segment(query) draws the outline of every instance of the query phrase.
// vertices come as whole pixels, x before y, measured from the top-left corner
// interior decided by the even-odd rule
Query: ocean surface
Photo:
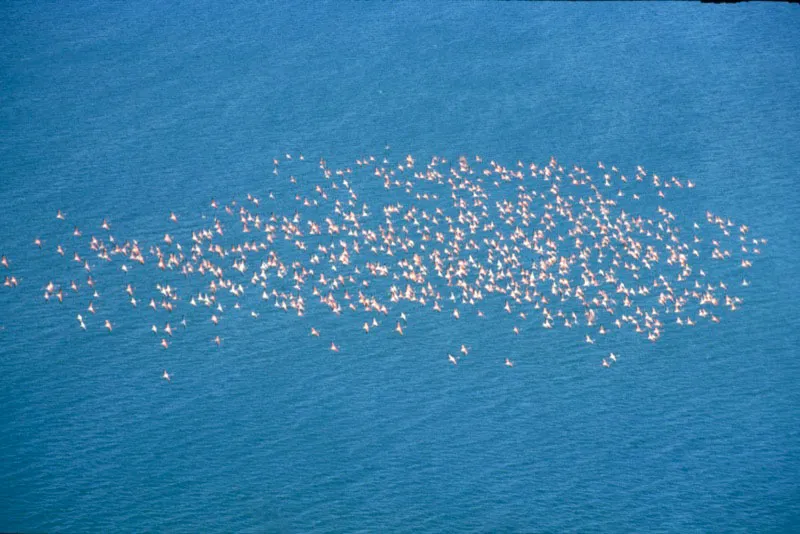
[[[800,530],[800,318],[797,262],[800,256],[800,8],[756,3],[726,6],[674,3],[389,3],[133,2],[6,2],[0,10],[0,253],[7,256],[21,285],[0,292],[0,532],[793,532]],[[77,329],[72,304],[45,303],[41,293],[48,280],[80,275],[80,268],[52,253],[57,242],[70,247],[73,224],[95,233],[105,217],[120,238],[159,244],[173,212],[181,216],[175,234],[199,226],[212,198],[225,202],[288,187],[272,174],[272,159],[287,153],[342,167],[365,155],[426,158],[477,154],[512,166],[517,160],[594,166],[599,159],[632,172],[637,166],[698,184],[672,208],[688,218],[703,218],[706,210],[735,219],[769,241],[748,274],[741,310],[691,330],[669,330],[656,344],[625,337],[612,349],[624,356],[612,369],[600,368],[598,350],[561,331],[534,330],[514,340],[476,322],[428,321],[424,312],[409,312],[406,336],[362,336],[331,314],[312,313],[302,318],[265,308],[258,321],[229,320],[221,348],[209,343],[214,325],[194,323],[165,351],[132,327],[139,312],[123,301],[111,312],[116,331]],[[337,334],[346,350],[334,355],[307,333],[311,325]],[[462,342],[471,346],[471,355],[452,367],[444,355]],[[121,292],[131,277],[108,268],[103,279]],[[389,191],[369,202],[388,203],[402,192]],[[46,255],[32,245],[34,237],[45,239]],[[510,354],[516,363],[512,370],[499,363]],[[59,209],[68,215],[66,226],[54,216]]]

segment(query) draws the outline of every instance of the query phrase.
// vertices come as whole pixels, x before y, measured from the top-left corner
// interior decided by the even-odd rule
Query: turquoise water
[[[10,258],[20,287],[0,289],[0,459],[0,531],[510,531],[792,531],[800,528],[799,384],[797,283],[800,137],[800,10],[784,5],[443,3],[434,8],[407,3],[240,4],[234,7],[193,2],[165,7],[157,3],[8,5],[0,13],[0,252]],[[116,332],[76,329],[73,304],[45,303],[41,296],[47,280],[80,276],[80,266],[32,246],[33,237],[73,246],[72,224],[95,234],[106,217],[119,237],[157,244],[170,227],[169,212],[181,215],[176,233],[201,226],[210,201],[286,192],[287,184],[272,177],[272,157],[289,152],[343,166],[368,153],[382,156],[388,143],[390,156],[481,155],[512,165],[518,160],[593,165],[600,160],[632,172],[638,166],[696,181],[692,196],[677,198],[672,208],[690,220],[710,210],[748,225],[769,243],[751,270],[743,310],[692,330],[672,330],[655,344],[624,338],[616,349],[626,358],[608,372],[599,368],[597,350],[562,332],[535,330],[515,340],[473,323],[433,322],[411,312],[404,338],[363,336],[331,315],[310,311],[304,320],[265,308],[259,321],[229,320],[220,349],[209,343],[214,327],[192,322],[167,351],[125,325],[138,324],[137,313],[123,300],[105,302]],[[159,274],[106,269],[103,281],[121,292],[131,278],[140,288],[159,281]],[[307,332],[310,325],[339,333],[347,349],[335,357]],[[463,338],[475,355],[453,368],[442,355]],[[53,217],[59,208],[68,214],[67,228]],[[505,354],[514,354],[513,370],[499,364]],[[159,378],[164,367],[174,376],[170,385]],[[390,191],[370,204],[396,201]]]

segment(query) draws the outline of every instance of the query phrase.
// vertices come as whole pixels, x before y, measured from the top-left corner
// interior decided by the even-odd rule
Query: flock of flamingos
[[[0,263],[5,271],[4,290],[13,291],[21,283],[41,284],[43,301],[52,303],[79,298],[83,311],[75,316],[74,328],[115,330],[119,325],[104,312],[106,299],[125,299],[141,318],[140,328],[152,330],[154,347],[169,351],[172,338],[194,321],[210,321],[219,332],[209,342],[222,345],[225,322],[241,317],[258,318],[263,306],[304,317],[308,305],[320,305],[332,314],[351,316],[353,333],[402,336],[409,325],[406,311],[411,306],[425,312],[447,314],[454,321],[491,320],[492,315],[507,314],[515,323],[509,336],[531,327],[571,330],[591,346],[626,329],[656,342],[667,328],[691,328],[702,322],[718,323],[725,312],[738,310],[743,300],[732,291],[750,285],[745,273],[767,240],[750,237],[747,226],[707,211],[685,221],[684,214],[669,211],[670,198],[690,194],[693,181],[659,177],[640,166],[627,175],[600,162],[592,172],[579,166],[565,167],[552,158],[547,164],[517,162],[509,167],[476,156],[452,161],[439,156],[421,164],[410,155],[391,164],[386,157],[367,156],[340,170],[288,154],[273,160],[274,167],[266,182],[271,191],[224,203],[212,199],[199,227],[192,229],[178,221],[192,216],[173,212],[163,218],[167,228],[158,244],[114,237],[111,220],[97,221],[97,227],[78,227],[63,210],[55,214],[65,229],[62,243],[31,236],[37,254],[59,254],[70,267],[60,274],[69,278],[38,282],[17,279],[14,258],[2,256]],[[321,350],[346,351],[319,327],[309,325],[309,335],[321,338]],[[441,355],[454,366],[471,351],[466,345],[454,341],[452,353]],[[602,350],[599,364],[607,368],[616,365],[620,355]],[[144,271],[148,286],[119,279]],[[109,269],[122,270],[107,285],[101,281]],[[498,362],[513,368],[511,359],[498,356]],[[362,198],[355,188],[367,190]]]

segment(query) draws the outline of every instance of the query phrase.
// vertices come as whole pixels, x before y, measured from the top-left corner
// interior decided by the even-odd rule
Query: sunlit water
[[[0,288],[0,458],[0,530],[25,531],[400,531],[670,531],[791,531],[800,517],[798,434],[797,232],[800,93],[798,10],[790,6],[443,4],[432,10],[416,4],[321,4],[303,8],[241,4],[236,8],[191,3],[167,8],[156,5],[9,6],[1,12],[0,252],[10,258],[19,288]],[[121,297],[102,301],[116,331],[77,328],[73,301],[44,303],[42,287],[60,271],[81,273],[52,250],[58,242],[70,249],[108,218],[117,237],[149,243],[205,225],[210,201],[292,193],[285,176],[272,175],[272,158],[288,152],[342,167],[367,154],[383,157],[386,143],[393,158],[481,154],[510,166],[518,160],[595,166],[598,159],[631,173],[640,164],[660,175],[693,179],[696,189],[670,199],[670,208],[687,221],[702,220],[707,209],[747,225],[769,243],[747,274],[753,285],[735,291],[745,299],[741,310],[692,329],[669,329],[655,344],[636,336],[616,337],[612,349],[626,357],[608,371],[598,365],[606,347],[590,347],[575,333],[528,328],[519,336],[509,335],[509,322],[487,328],[473,316],[457,322],[409,307],[405,336],[363,335],[354,321],[311,306],[303,319],[265,306],[258,320],[225,318],[222,347],[210,342],[215,330],[203,315],[164,351],[146,331],[149,323]],[[122,295],[129,280],[142,289],[160,281],[155,267],[124,274],[116,263],[97,277]],[[370,206],[409,200],[405,192],[376,188]],[[308,333],[311,325],[338,335],[339,355]],[[465,342],[472,352],[454,368],[445,357]],[[46,255],[31,243],[36,236],[45,239]],[[169,385],[159,377],[166,367],[174,377]],[[83,228],[83,238],[71,237],[72,224]],[[181,216],[177,226],[167,220],[171,210]],[[501,365],[512,354],[514,369]]]

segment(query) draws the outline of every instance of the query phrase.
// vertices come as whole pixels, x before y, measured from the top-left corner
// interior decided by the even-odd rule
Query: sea
[[[0,12],[0,248],[20,286],[0,289],[0,532],[800,532],[800,269],[800,7],[786,4],[476,2],[184,2],[86,2],[4,2]],[[321,157],[332,169],[365,157],[480,157],[512,166],[519,161],[596,167],[598,160],[634,174],[636,168],[697,183],[693,193],[676,199],[671,208],[686,220],[704,219],[706,210],[732,219],[767,241],[748,274],[739,310],[691,329],[667,329],[657,343],[630,336],[596,348],[561,330],[530,329],[522,336],[500,335],[485,322],[432,320],[428,311],[408,306],[405,336],[365,336],[340,316],[312,310],[303,318],[266,306],[257,320],[226,314],[222,346],[213,345],[214,324],[190,317],[165,351],[148,336],[149,323],[122,296],[128,282],[144,289],[162,281],[157,269],[127,274],[115,267],[96,275],[120,299],[99,300],[116,328],[77,328],[75,298],[60,305],[41,298],[47,281],[84,276],[69,255],[76,241],[98,233],[105,218],[118,238],[158,245],[168,230],[187,243],[192,229],[208,223],[209,203],[284,192],[290,183],[273,175],[273,159],[302,153],[315,171]],[[338,355],[308,333],[312,325],[343,347]],[[375,207],[400,200],[401,189],[368,199]],[[462,343],[471,351],[454,366],[446,358]],[[608,349],[620,355],[609,370],[599,364]],[[65,260],[53,252],[57,243],[69,249]]]

